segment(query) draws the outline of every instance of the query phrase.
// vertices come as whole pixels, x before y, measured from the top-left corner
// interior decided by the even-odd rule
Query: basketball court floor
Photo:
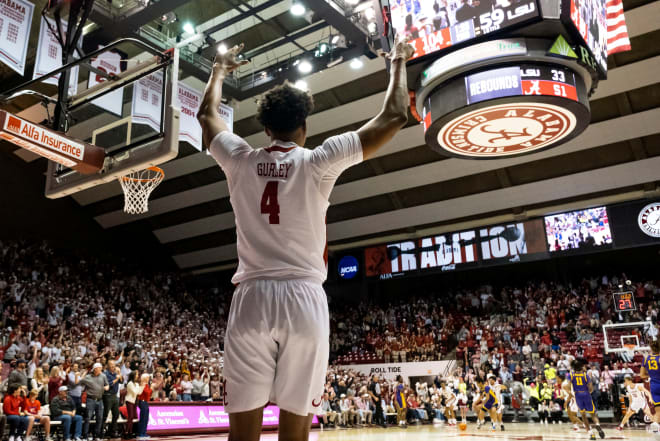
[[[446,440],[456,439],[461,441],[482,440],[521,441],[555,441],[588,440],[589,436],[585,431],[573,432],[569,424],[541,426],[537,424],[519,423],[505,425],[506,431],[494,432],[484,428],[477,430],[474,424],[469,424],[466,431],[436,425],[412,426],[406,429],[392,427],[387,429],[373,428],[338,430],[315,430],[310,434],[309,441],[409,441]],[[655,436],[643,429],[628,429],[621,432],[615,430],[614,426],[603,425],[607,440],[660,440],[660,436]],[[160,441],[197,440],[212,441],[223,441],[227,439],[227,435],[198,435],[196,436],[178,436],[151,438]],[[277,441],[277,432],[266,433],[261,436],[261,441]]]

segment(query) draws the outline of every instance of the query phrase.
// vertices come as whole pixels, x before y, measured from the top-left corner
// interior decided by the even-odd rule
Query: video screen
[[[562,251],[578,249],[582,249],[586,250],[612,244],[612,237],[607,212],[605,207],[598,207],[589,209],[552,215],[545,217],[545,226],[548,248],[550,252]]]
[[[591,51],[597,62],[605,73],[607,70],[607,19],[606,0],[571,0],[570,5],[570,16],[573,23],[587,46]]]
[[[390,0],[391,23],[395,33],[409,37],[416,50],[413,59],[441,50],[448,47],[510,26],[539,16],[539,11],[535,0]]]

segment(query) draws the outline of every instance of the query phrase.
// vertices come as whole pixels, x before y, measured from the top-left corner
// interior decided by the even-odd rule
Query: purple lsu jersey
[[[654,404],[660,407],[660,355],[647,355],[643,363],[643,366],[646,370],[650,378],[650,390]]]

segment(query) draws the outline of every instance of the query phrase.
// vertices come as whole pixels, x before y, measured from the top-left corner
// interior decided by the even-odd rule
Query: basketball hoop
[[[164,177],[164,171],[157,167],[149,167],[149,168],[133,172],[125,176],[118,177],[124,192],[125,198],[124,212],[131,214],[141,214],[148,211],[148,200],[151,193],[162,181]]]

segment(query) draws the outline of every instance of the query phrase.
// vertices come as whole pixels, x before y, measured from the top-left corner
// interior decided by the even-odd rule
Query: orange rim
[[[159,174],[159,176],[156,176],[152,178],[142,179],[138,178],[134,178],[127,176],[122,176],[121,179],[125,181],[144,182],[149,182],[154,181],[162,177],[164,177],[164,171],[158,167],[153,166],[148,168],[144,170],[150,170],[155,172]]]

